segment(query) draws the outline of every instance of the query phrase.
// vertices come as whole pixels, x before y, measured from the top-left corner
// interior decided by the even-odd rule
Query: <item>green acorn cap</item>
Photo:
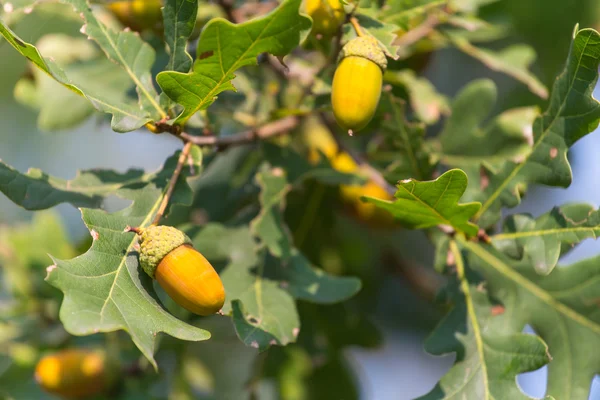
[[[385,72],[387,65],[387,58],[384,52],[379,45],[378,41],[374,37],[368,36],[360,36],[351,40],[344,46],[340,52],[339,61],[346,57],[353,56],[363,57],[375,63]]]
[[[179,246],[186,244],[191,244],[189,237],[181,231],[173,227],[167,226],[155,226],[153,225],[146,228],[138,228],[130,229],[139,235],[139,242],[140,246],[139,257],[139,261],[142,268],[148,275],[154,279],[156,269],[164,257]]]

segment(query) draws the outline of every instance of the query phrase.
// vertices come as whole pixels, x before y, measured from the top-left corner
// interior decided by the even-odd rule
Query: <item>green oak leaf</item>
[[[501,302],[505,312],[497,318],[504,318],[503,325],[515,332],[521,332],[528,323],[547,344],[552,360],[548,367],[548,383],[546,395],[561,400],[581,400],[588,399],[592,379],[600,372],[600,359],[593,354],[600,345],[600,315],[597,304],[600,287],[600,257],[595,257],[567,266],[557,267],[549,276],[542,276],[536,273],[528,262],[520,262],[510,258],[489,245],[461,240],[460,246],[466,253],[469,268],[479,272],[486,280],[485,287],[491,296]]]
[[[571,168],[567,159],[568,148],[597,127],[600,120],[600,104],[591,96],[598,77],[598,67],[600,63],[600,34],[592,29],[576,29],[565,69],[557,79],[553,87],[550,103],[546,112],[536,119],[533,126],[533,145],[530,153],[518,163],[508,162],[496,173],[489,174],[489,181],[481,198],[483,205],[474,218],[480,221],[480,226],[487,227],[499,219],[501,206],[515,207],[520,201],[520,190],[529,184],[536,183],[554,186],[566,187],[570,185],[572,178]]]
[[[264,170],[256,176],[261,191],[259,199],[261,204],[261,210],[259,214],[251,223],[252,232],[262,241],[274,256],[286,259],[290,257],[292,244],[291,235],[283,220],[282,209],[285,208],[285,198],[291,189],[291,185],[288,183],[283,170],[279,168],[274,170]]]
[[[125,132],[134,130],[138,128],[151,120],[150,116],[141,110],[138,105],[130,101],[125,101],[113,96],[106,96],[103,92],[99,92],[94,89],[93,85],[86,84],[86,79],[79,82],[74,82],[71,78],[67,77],[64,71],[54,62],[50,59],[43,57],[35,46],[22,40],[0,20],[0,33],[16,50],[44,72],[54,79],[62,85],[76,94],[87,98],[97,110],[107,113],[112,114],[111,127],[118,132]]]
[[[265,255],[248,227],[228,227],[218,224],[208,224],[193,237],[194,246],[205,255],[210,262],[216,265],[227,263],[226,267],[220,274],[226,289],[227,301],[222,310],[225,314],[232,314],[238,335],[246,344],[264,349],[272,344],[284,345],[295,340],[300,328],[298,313],[294,299],[321,304],[330,304],[342,301],[352,296],[360,290],[361,284],[357,278],[333,276],[313,267],[303,255],[295,248],[290,248],[291,258],[284,260]],[[237,307],[234,301],[239,301]]]
[[[114,31],[99,20],[92,11],[88,0],[64,0],[74,7],[75,11],[81,15],[85,22],[81,31],[97,43],[109,59],[124,69],[134,85],[138,94],[139,103],[141,108],[152,120],[156,121],[166,117],[167,115],[160,105],[158,99],[158,94],[154,86],[151,70],[155,60],[155,52],[149,44],[143,41],[137,33],[129,31]]]
[[[188,73],[165,71],[158,74],[157,81],[167,96],[184,107],[184,111],[175,120],[175,124],[184,124],[193,114],[210,106],[218,94],[226,90],[236,90],[231,82],[235,76],[234,72],[243,66],[255,64],[258,55],[265,52],[281,57],[286,55],[299,45],[310,29],[311,19],[299,13],[300,0],[286,0],[267,16],[236,25],[224,19],[218,18],[213,19],[204,27],[199,40],[197,51],[197,58],[192,72]]]
[[[282,262],[280,266],[276,269],[276,279],[280,280],[283,288],[291,294],[294,298],[320,304],[329,304],[341,302],[355,295],[361,288],[361,281],[353,277],[340,277],[327,274],[323,270],[315,268],[306,257],[297,250],[293,248],[291,257],[287,260]]]
[[[189,72],[192,65],[192,58],[187,52],[187,42],[194,28],[198,11],[198,0],[167,0],[163,9],[165,41],[170,51],[170,58],[165,70],[169,70],[186,73]]]
[[[482,126],[495,105],[497,97],[497,89],[492,80],[483,79],[473,81],[463,88],[457,95],[452,104],[452,110],[438,139],[435,143],[440,150],[439,156],[444,164],[455,167],[479,166],[484,163],[489,169],[497,169],[506,161],[517,161],[523,158],[529,153],[533,121],[536,116],[536,108],[530,107],[512,109],[504,112]]]
[[[423,123],[410,123],[405,116],[405,103],[401,100],[390,94],[383,98],[382,107],[387,107],[389,116],[383,123],[384,139],[380,145],[370,150],[370,156],[375,159],[386,164],[381,166],[385,169],[387,179],[394,181],[410,178],[421,180],[427,179],[431,177],[435,166],[424,143],[425,130]]]
[[[521,82],[527,86],[531,92],[544,99],[548,98],[548,90],[527,68],[532,64],[535,59],[535,52],[531,46],[521,44],[513,45],[502,50],[498,51],[494,51],[477,47],[473,45],[464,37],[447,33],[447,36],[452,44],[465,53],[481,62],[491,69],[508,75]]]
[[[395,71],[387,70],[384,75],[384,80],[390,84],[402,86],[408,91],[410,105],[419,119],[429,125],[436,123],[442,115],[450,115],[450,109],[447,97],[439,93],[430,81],[422,77],[417,77],[414,71],[407,69],[399,71]]]
[[[425,19],[428,14],[434,9],[443,7],[449,3],[449,0],[390,0],[382,7],[379,19],[385,22],[397,25],[402,31],[407,32],[415,27]]]
[[[551,211],[536,218],[526,214],[520,214],[512,215],[505,220],[502,232],[491,237],[494,246],[512,257],[519,259],[525,257],[538,273],[546,275],[551,273],[558,262],[560,256],[569,250],[575,245],[588,238],[596,239],[600,232],[600,213],[590,205],[584,204],[570,204],[560,207],[555,207]]]
[[[394,202],[370,197],[363,197],[363,200],[374,204],[390,212],[402,226],[411,229],[423,229],[439,225],[449,226],[470,236],[476,235],[479,228],[468,220],[480,209],[480,204],[475,202],[462,204],[457,203],[465,191],[468,183],[467,176],[462,170],[454,169],[446,172],[435,180],[422,182],[411,179],[402,180],[398,184]]]
[[[139,268],[135,234],[123,231],[127,226],[144,227],[151,223],[167,190],[169,178],[172,175],[178,154],[169,159],[162,171],[152,176],[152,180],[145,184],[137,182],[119,189],[114,193],[133,202],[130,206],[120,211],[110,214],[102,210],[82,209],[82,217],[94,240],[90,249],[84,254],[69,260],[53,258],[54,264],[48,268],[47,281],[65,294],[60,311],[60,318],[68,332],[75,335],[87,335],[99,332],[108,332],[122,329],[127,331],[136,345],[156,368],[153,356],[157,334],[162,332],[184,340],[205,340],[210,337],[210,333],[180,321],[166,311],[159,302],[152,288],[151,278]],[[182,177],[171,198],[171,203],[191,204],[192,192]]]
[[[494,306],[490,301],[486,292],[469,283],[465,276],[465,268],[461,253],[454,242],[449,245],[454,255],[459,282],[460,292],[455,295],[455,304],[452,310],[448,313],[425,343],[425,348],[430,354],[441,355],[453,352],[457,354],[455,364],[429,393],[418,400],[452,399],[454,398],[495,400],[532,399],[521,391],[516,382],[517,375],[537,369],[552,361],[547,346],[538,336],[516,332],[512,332],[494,312],[501,313],[506,312],[498,305]]]
[[[100,207],[104,198],[112,194],[117,190],[125,186],[148,182],[152,178],[152,174],[145,174],[143,170],[131,169],[123,173],[119,173],[111,170],[96,169],[78,172],[75,178],[71,180],[66,180],[50,176],[38,169],[30,169],[27,173],[23,174],[0,161],[0,191],[16,204],[28,210],[38,210],[50,208],[62,203],[70,203],[75,206],[96,208]]]

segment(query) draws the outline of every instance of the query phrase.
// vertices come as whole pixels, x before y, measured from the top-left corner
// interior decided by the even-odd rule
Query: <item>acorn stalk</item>
[[[138,234],[140,247],[139,256],[140,265],[147,274],[158,282],[168,295],[178,304],[193,313],[204,316],[217,313],[223,306],[225,299],[225,292],[224,287],[219,276],[208,260],[201,253],[194,249],[189,238],[184,233],[173,227],[152,225],[146,228],[127,228],[126,231],[131,231]]]

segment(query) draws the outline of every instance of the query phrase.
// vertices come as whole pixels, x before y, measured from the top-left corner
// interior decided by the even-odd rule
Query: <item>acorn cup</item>
[[[380,98],[383,80],[383,74],[387,66],[387,59],[385,54],[374,37],[366,36],[360,36],[349,41],[343,48],[340,54],[339,63],[334,75],[331,96],[333,112],[338,125],[347,130],[350,135],[362,129],[369,123],[376,111]]]
[[[115,362],[111,362],[104,351],[72,348],[56,352],[43,357],[35,367],[35,379],[44,390],[50,393],[66,399],[82,399],[108,392],[116,383],[119,369]]]
[[[152,226],[145,228],[126,228],[126,232],[134,232],[138,235],[140,244],[139,261],[142,268],[150,277],[157,280],[166,293],[178,304],[189,311],[198,315],[205,316],[217,313],[223,306],[225,299],[225,291],[220,277],[206,258],[199,252],[192,247],[190,238],[178,229],[168,226]]]

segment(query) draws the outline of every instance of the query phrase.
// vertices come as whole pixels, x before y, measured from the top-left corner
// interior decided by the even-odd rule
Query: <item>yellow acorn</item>
[[[321,35],[326,38],[328,38],[334,35],[339,27],[345,21],[345,13],[342,4],[339,0],[306,0],[305,9],[306,13],[312,18],[313,22],[312,33],[316,35]]]
[[[150,226],[146,228],[128,228],[128,231],[132,231],[138,234],[140,247],[139,259],[142,269],[151,277],[157,280],[166,293],[178,304],[193,313],[204,316],[214,314],[222,308],[225,300],[225,292],[224,287],[218,274],[206,258],[199,252],[192,247],[190,239],[182,232],[175,228],[167,226]]]
[[[349,41],[342,50],[340,56],[340,61],[334,75],[332,87],[332,104],[333,112],[337,122],[342,128],[347,129],[350,135],[364,128],[372,118],[377,108],[381,94],[383,73],[387,66],[387,60],[385,54],[378,44],[377,40],[369,36],[361,36]]]
[[[100,394],[109,390],[116,379],[117,368],[108,361],[104,351],[83,349],[67,349],[43,357],[38,363],[35,370],[35,379],[45,391],[67,399],[80,399]]]
[[[135,31],[143,31],[147,29],[157,29],[162,24],[162,15],[161,8],[163,4],[161,0],[125,0],[109,3],[108,7],[121,23]]]
[[[309,120],[304,134],[304,138],[309,148],[309,161],[315,165],[318,161],[318,150],[324,154],[329,160],[333,168],[340,172],[351,174],[359,174],[364,173],[359,165],[348,153],[339,151],[337,144],[332,136],[331,132],[322,125]],[[355,213],[360,220],[370,223],[379,227],[391,225],[393,221],[391,214],[378,208],[374,204],[366,203],[361,200],[361,196],[367,196],[391,200],[394,198],[384,189],[373,181],[369,180],[364,185],[340,185],[340,192],[342,199],[347,203],[351,205]]]

